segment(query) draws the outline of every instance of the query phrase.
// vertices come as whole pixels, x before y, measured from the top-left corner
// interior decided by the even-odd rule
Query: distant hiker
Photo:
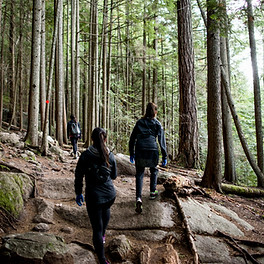
[[[96,254],[97,254],[100,264],[104,264],[108,263],[105,258],[104,250],[105,236],[106,229],[110,218],[110,208],[115,201],[116,193],[112,180],[116,179],[117,175],[116,165],[116,161],[113,153],[109,151],[106,145],[107,135],[105,130],[101,128],[95,128],[92,133],[92,137],[93,145],[89,146],[87,150],[82,153],[78,161],[75,173],[75,184],[76,202],[80,207],[84,201],[82,193],[83,181],[83,177],[85,176],[86,187],[85,192],[85,197],[86,205],[93,231],[93,242]]]
[[[147,106],[145,115],[137,121],[135,126],[130,137],[129,146],[130,160],[133,164],[135,159],[136,171],[136,212],[141,214],[142,210],[142,195],[143,179],[145,167],[149,167],[151,175],[150,178],[150,199],[154,199],[158,196],[158,191],[156,190],[158,170],[157,167],[159,159],[159,155],[158,146],[156,140],[157,136],[160,147],[162,155],[162,166],[166,166],[167,162],[167,158],[166,145],[164,133],[163,129],[160,122],[156,119],[157,111],[157,106],[153,103],[149,102]]]
[[[81,138],[81,131],[79,121],[78,123],[74,115],[72,115],[70,116],[71,120],[67,123],[67,135],[70,140],[73,147],[73,153],[75,160],[78,156],[77,151],[77,147],[78,139]]]

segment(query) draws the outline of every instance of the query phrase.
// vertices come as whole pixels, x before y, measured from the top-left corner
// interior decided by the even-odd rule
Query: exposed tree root
[[[185,227],[186,233],[191,249],[192,252],[194,257],[194,264],[198,264],[199,262],[199,258],[198,254],[194,241],[193,235],[190,228],[185,215],[182,207],[180,203],[180,201],[176,192],[174,192],[174,195],[176,203],[183,221]]]
[[[245,249],[239,245],[238,244],[235,240],[243,242],[242,241],[244,240],[235,239],[230,236],[219,231],[218,230],[215,234],[222,237],[226,238],[228,243],[229,244],[235,249],[241,253],[242,253],[243,256],[247,264],[247,259],[251,261],[254,264],[262,264],[256,260],[253,256],[252,254],[251,254]],[[248,240],[247,242],[249,242]]]

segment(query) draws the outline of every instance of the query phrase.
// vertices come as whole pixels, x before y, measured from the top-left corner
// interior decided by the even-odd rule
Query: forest
[[[82,141],[87,147],[90,142],[92,128],[100,126],[108,131],[108,143],[113,152],[128,154],[128,141],[136,120],[142,116],[149,101],[158,104],[158,119],[162,124],[166,134],[167,148],[170,160],[185,168],[199,169],[202,176],[202,185],[221,191],[221,181],[247,186],[264,187],[263,124],[263,106],[261,102],[264,92],[264,37],[263,24],[264,2],[259,0],[182,0],[178,1],[162,0],[117,0],[92,0],[88,1],[70,0],[29,0],[0,0],[0,127],[4,129],[26,130],[25,142],[31,147],[38,147],[43,156],[47,151],[47,135],[53,136],[61,147],[68,142],[66,128],[70,115],[74,113],[82,128]],[[43,133],[42,142],[38,142],[38,133]]]

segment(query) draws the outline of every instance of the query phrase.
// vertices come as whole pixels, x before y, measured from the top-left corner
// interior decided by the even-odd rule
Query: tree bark
[[[146,72],[146,48],[147,50],[146,41],[146,6],[145,2],[144,2],[143,25],[143,60],[142,58],[143,62],[142,68],[143,66],[142,75],[142,109],[141,114],[144,115],[146,108]]]
[[[102,121],[101,123],[102,127],[106,128],[107,120],[107,101],[108,96],[107,91],[107,55],[108,57],[107,50],[107,44],[108,38],[107,40],[108,32],[107,34],[108,16],[108,0],[104,0],[104,8],[103,15],[104,13],[103,20],[102,39],[102,75],[103,73],[102,80]]]
[[[207,52],[208,82],[207,105],[207,116],[208,144],[207,159],[204,174],[201,182],[202,186],[216,189],[217,191],[221,191],[221,181],[222,177],[221,170],[221,140],[222,136],[221,123],[221,99],[220,92],[221,94],[220,85],[220,39],[218,26],[215,20],[211,19],[215,16],[215,10],[211,4],[207,8]],[[215,4],[217,4],[217,0]]]
[[[47,155],[48,147],[48,138],[47,140],[48,134],[49,120],[49,116],[50,110],[49,112],[50,105],[49,101],[51,100],[52,88],[52,83],[53,73],[55,58],[56,45],[58,32],[58,24],[60,13],[60,9],[58,8],[60,5],[62,0],[57,0],[56,15],[55,19],[53,37],[52,42],[52,46],[50,58],[49,67],[48,90],[47,88],[47,100],[45,112],[45,118],[43,134],[41,149],[42,156],[43,155]]]
[[[225,164],[224,177],[228,182],[235,183],[237,180],[235,168],[235,164],[233,144],[232,127],[232,119],[225,92],[225,89],[221,81],[221,92],[222,112],[223,134],[223,140],[225,160]],[[220,48],[222,67],[227,74],[227,79],[230,88],[230,62],[228,54],[228,42],[229,44],[228,35],[228,28],[226,6],[226,1],[222,0],[225,10],[224,27],[224,31],[220,39]]]
[[[177,160],[185,167],[190,168],[197,168],[199,165],[198,134],[197,106],[196,97],[194,62],[194,54],[192,36],[192,28],[191,5],[190,0],[182,0],[177,2],[178,32],[178,38],[179,82],[180,95],[179,108],[179,144]]]
[[[257,148],[257,157],[258,165],[261,171],[263,172],[264,168],[264,164],[263,143],[263,133],[262,126],[261,103],[261,98],[260,87],[258,71],[257,58],[256,45],[254,31],[254,18],[252,6],[252,2],[251,0],[247,0],[248,7],[247,8],[248,21],[249,39],[250,44],[251,58],[253,74],[254,97],[255,117],[256,134]],[[261,184],[258,180],[258,187]]]
[[[42,11],[41,30],[41,49],[40,68],[40,106],[41,126],[41,130],[43,131],[44,126],[45,112],[46,91],[46,52],[45,48],[46,42],[46,36],[45,21],[46,23],[45,15],[46,11],[45,0],[42,0]]]
[[[222,83],[224,84],[225,90],[225,94],[226,92],[228,102],[232,115],[238,134],[241,144],[248,160],[258,179],[258,186],[264,188],[264,175],[256,163],[253,156],[250,151],[241,127],[240,121],[239,121],[231,95],[230,90],[228,86],[227,77],[225,72],[223,68],[221,68],[221,73]]]
[[[5,23],[6,19],[6,15],[4,16],[3,23],[3,28],[2,25],[2,0],[0,0],[0,22],[1,20],[0,26],[1,44],[0,62],[0,77],[1,75],[0,82],[0,127],[2,127],[3,109],[3,97],[4,83],[3,79],[4,75],[3,66],[3,55],[4,41],[3,34],[4,36]]]
[[[76,42],[75,46],[76,50],[75,59],[75,111],[76,119],[79,120],[80,114],[80,66],[79,59],[80,55],[79,50],[79,38],[80,34],[79,19],[79,0],[75,0],[76,2],[76,38]]]
[[[58,142],[60,146],[63,146],[63,132],[64,112],[64,108],[63,104],[64,100],[64,73],[63,52],[63,3],[64,2],[60,1],[60,5],[58,7],[59,16],[58,20],[58,30],[57,45],[58,59],[57,63],[58,67],[57,72],[57,84],[56,89],[57,87],[56,98],[56,133]]]
[[[76,64],[76,60],[75,62],[76,56],[76,0],[72,0],[71,3],[71,114],[76,115],[75,111],[76,109],[76,85],[76,68],[75,70]]]
[[[40,64],[41,30],[41,20],[42,0],[33,0],[33,9],[32,32],[31,64],[30,83],[30,89],[28,115],[28,128],[26,138],[26,142],[34,146],[38,146],[38,126],[39,104],[39,94]]]

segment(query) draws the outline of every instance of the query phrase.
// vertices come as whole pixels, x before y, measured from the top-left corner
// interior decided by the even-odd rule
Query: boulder
[[[19,135],[18,135],[14,133],[0,132],[0,142],[9,144],[14,145],[18,144],[20,139]]]
[[[15,217],[18,217],[22,211],[24,207],[24,201],[28,199],[32,195],[34,185],[32,181],[28,175],[23,173],[0,172],[0,206],[7,210],[9,212]]]
[[[43,199],[35,199],[35,203],[37,208],[37,214],[33,220],[36,223],[40,223],[53,224],[53,218],[54,208],[54,204]]]
[[[135,167],[135,165],[130,162],[130,157],[128,155],[124,155],[124,154],[119,153],[115,155],[116,160],[117,164],[117,169],[118,175],[129,175],[134,176],[136,172]]]
[[[74,243],[70,243],[72,244],[69,244],[69,251],[72,256],[73,256],[74,260],[74,264],[93,264],[97,263],[95,256],[92,252],[82,247],[81,246]]]
[[[63,239],[57,236],[50,234],[31,232],[23,234],[14,234],[4,237],[2,246],[0,250],[0,258],[3,263],[20,264],[24,263],[37,264],[46,264],[50,263],[55,264],[74,264],[73,257],[68,251],[68,248]]]
[[[68,199],[75,198],[74,185],[74,178],[43,178],[41,182],[39,182],[39,193],[41,197],[43,197],[51,199]]]

